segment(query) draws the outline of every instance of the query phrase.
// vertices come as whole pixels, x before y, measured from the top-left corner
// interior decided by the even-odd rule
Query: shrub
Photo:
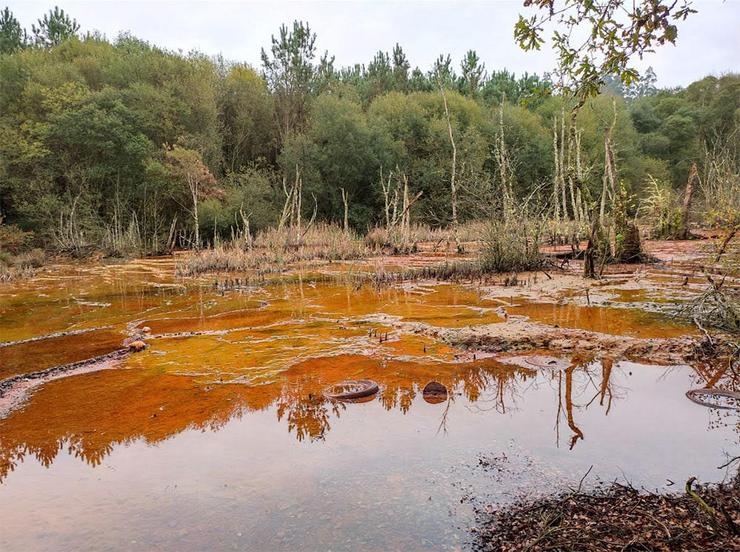
[[[722,152],[707,155],[706,174],[702,182],[702,193],[704,201],[703,209],[705,213],[704,222],[712,227],[725,228],[735,228],[740,226],[740,175],[730,153]]]
[[[17,254],[26,249],[29,245],[33,237],[33,233],[21,230],[21,229],[14,225],[2,224],[2,218],[0,218],[0,251],[4,251],[13,254]]]
[[[42,250],[37,248],[26,252],[21,253],[14,258],[12,264],[17,267],[22,269],[33,268],[38,268],[44,265],[46,261],[46,253]]]
[[[504,220],[495,220],[491,222],[481,253],[481,267],[484,272],[517,272],[539,269],[543,264],[544,258],[539,249],[540,239],[542,234],[543,222],[537,219],[529,217],[522,213],[523,216],[514,216]]]
[[[647,223],[649,234],[653,239],[679,239],[683,234],[680,200],[677,193],[667,183],[657,180],[648,175],[648,194],[641,204],[640,214]]]

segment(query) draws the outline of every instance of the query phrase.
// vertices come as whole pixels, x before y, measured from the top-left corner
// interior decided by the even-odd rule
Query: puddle
[[[564,328],[572,328],[614,335],[621,335],[640,338],[665,338],[696,334],[695,328],[687,323],[679,321],[669,315],[641,310],[595,306],[583,306],[571,303],[558,304],[552,303],[526,303],[505,308],[510,315],[521,315],[538,322]]]
[[[474,288],[444,283],[375,288],[344,277],[352,265],[325,266],[315,277],[299,271],[225,292],[211,280],[175,280],[171,258],[103,267],[66,267],[39,279],[0,288],[0,342],[30,339],[66,331],[102,329],[0,347],[0,379],[86,358],[112,350],[136,328],[151,327],[147,350],[124,359],[119,368],[58,379],[38,386],[21,406],[0,419],[0,550],[108,549],[113,550],[459,550],[471,546],[472,500],[505,502],[575,484],[593,464],[593,482],[627,478],[636,486],[668,491],[667,478],[680,484],[690,476],[716,481],[717,467],[739,444],[738,412],[706,408],[687,399],[686,392],[695,387],[729,385],[716,367],[658,366],[625,362],[578,362],[540,352],[515,362],[490,357],[477,359],[418,330],[504,323],[499,301]],[[505,310],[549,324],[632,337],[670,337],[690,333],[692,328],[639,309],[526,303]],[[353,378],[377,382],[379,393],[360,403],[333,402],[325,397],[324,389]],[[448,400],[426,402],[421,389],[433,380],[450,390]]]

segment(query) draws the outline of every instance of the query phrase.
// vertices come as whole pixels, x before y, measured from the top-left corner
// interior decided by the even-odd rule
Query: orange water
[[[502,323],[497,306],[476,289],[442,283],[378,289],[335,274],[331,265],[315,276],[300,271],[229,291],[213,286],[213,279],[177,280],[170,258],[103,267],[60,267],[38,279],[0,288],[0,341],[6,342],[73,330],[93,331],[0,347],[0,380],[115,350],[123,339],[147,325],[152,330],[148,349],[125,360],[115,369],[58,379],[35,388],[25,401],[0,420],[0,550],[325,550],[451,550],[468,547],[474,518],[468,496],[505,503],[519,495],[552,491],[575,482],[594,464],[593,475],[606,480],[627,475],[634,484],[662,488],[666,478],[716,477],[715,468],[738,443],[736,414],[712,412],[685,399],[685,390],[716,379],[712,367],[658,367],[633,364],[565,363],[566,370],[526,368],[489,358],[477,359],[416,330]],[[531,304],[519,307],[520,313],[545,322],[627,335],[677,335],[686,329],[632,309],[566,308]],[[327,400],[321,391],[346,379],[371,379],[379,384],[380,392],[367,402],[341,403]],[[451,392],[448,402],[426,402],[420,390],[430,381],[441,381]],[[496,471],[480,469],[478,458],[496,458]]]
[[[534,321],[564,328],[574,328],[614,335],[622,335],[639,338],[668,338],[696,334],[695,330],[687,323],[665,314],[632,309],[596,306],[584,306],[571,303],[560,304],[552,303],[527,303],[506,308],[508,314],[523,315]]]

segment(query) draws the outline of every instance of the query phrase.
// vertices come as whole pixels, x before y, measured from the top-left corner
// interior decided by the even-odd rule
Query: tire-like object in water
[[[736,392],[716,389],[693,389],[686,392],[687,398],[693,402],[706,407],[711,408],[731,410],[740,410],[740,393]],[[722,397],[728,399],[727,404],[716,404],[703,399],[703,397]],[[736,404],[732,404],[733,400]]]
[[[324,395],[328,398],[335,400],[346,401],[365,398],[376,394],[379,390],[378,384],[371,380],[345,380],[324,390]]]
[[[431,404],[436,404],[447,400],[448,396],[448,389],[442,384],[435,381],[430,381],[423,389],[423,397],[425,401]]]

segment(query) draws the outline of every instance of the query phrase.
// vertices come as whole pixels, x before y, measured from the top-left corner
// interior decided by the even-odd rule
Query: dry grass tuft
[[[0,251],[0,282],[10,282],[30,278],[35,275],[37,269],[45,264],[46,260],[46,255],[41,249],[33,249],[32,250],[14,255]]]
[[[406,237],[400,227],[387,228],[383,227],[376,227],[369,231],[365,238],[366,244],[374,251],[390,250],[394,253],[408,253],[416,251],[420,243],[429,243],[440,245],[444,243],[455,243],[451,228],[436,228],[423,224],[414,224],[409,227]],[[458,229],[458,238],[460,242],[475,242],[480,240],[485,231],[486,223],[481,221],[471,221],[460,225]]]
[[[353,232],[345,232],[335,225],[323,224],[315,224],[298,236],[293,229],[269,229],[257,235],[251,248],[246,249],[234,243],[219,246],[215,248],[192,253],[176,267],[178,275],[189,276],[211,272],[232,272],[267,268],[279,270],[293,263],[317,260],[345,260],[361,258],[367,255],[369,251],[361,239]]]

